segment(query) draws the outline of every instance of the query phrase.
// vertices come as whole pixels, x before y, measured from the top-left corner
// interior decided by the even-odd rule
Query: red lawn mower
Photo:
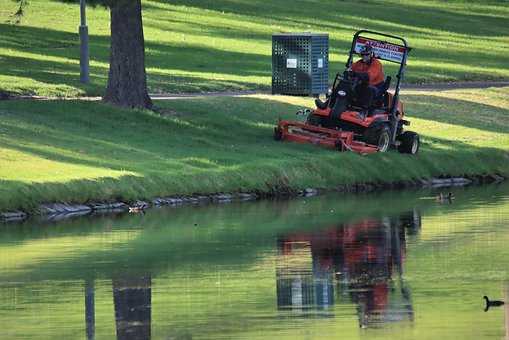
[[[337,74],[324,102],[319,99],[315,99],[316,109],[312,110],[302,110],[297,113],[308,115],[305,122],[280,120],[274,131],[274,139],[321,145],[343,151],[352,151],[364,154],[378,152],[385,152],[392,148],[397,148],[400,153],[417,154],[420,144],[419,135],[414,132],[404,130],[404,126],[409,126],[410,122],[404,119],[403,105],[399,99],[400,86],[405,71],[407,56],[411,49],[403,38],[373,31],[361,30],[354,34],[345,72]],[[376,58],[400,64],[399,70],[396,76],[397,80],[394,93],[388,92],[392,78],[387,76],[380,91],[375,91],[372,87],[367,85],[367,75],[351,71],[354,54],[358,54],[366,46],[371,46],[371,50],[375,53]]]

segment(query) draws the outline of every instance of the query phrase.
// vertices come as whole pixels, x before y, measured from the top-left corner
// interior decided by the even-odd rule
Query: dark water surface
[[[452,189],[456,198],[451,203],[435,201],[436,191],[402,192],[351,196],[333,195],[280,202],[243,203],[220,206],[153,209],[142,215],[87,218],[51,224],[32,222],[21,225],[0,225],[0,339],[182,339],[211,338],[251,339],[255,338],[300,339],[509,339],[509,308],[494,307],[484,313],[483,295],[498,299],[509,299],[509,185]]]

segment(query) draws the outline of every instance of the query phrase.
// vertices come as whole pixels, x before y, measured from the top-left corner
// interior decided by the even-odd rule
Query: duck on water
[[[485,298],[486,305],[484,310],[485,312],[489,310],[490,307],[496,307],[504,305],[504,301],[496,300],[491,300],[491,302],[487,296],[483,296],[484,300]]]
[[[447,195],[441,192],[436,197],[436,201],[440,203],[452,203],[452,202],[455,198],[454,194],[451,192],[450,191]]]

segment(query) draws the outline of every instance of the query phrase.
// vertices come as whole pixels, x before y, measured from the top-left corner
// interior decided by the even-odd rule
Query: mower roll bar
[[[389,112],[392,125],[391,128],[391,144],[394,144],[396,138],[397,128],[397,124],[396,111],[397,105],[399,98],[400,86],[404,75],[407,58],[408,53],[413,49],[409,46],[404,38],[397,36],[379,32],[367,30],[358,30],[354,35],[351,46],[348,60],[345,66],[347,69],[351,66],[353,58],[353,54],[355,53],[355,47],[358,37],[362,34],[374,35],[381,36],[394,39],[401,41],[405,50],[402,58],[398,72],[396,76],[397,80],[394,94],[390,112]],[[385,41],[379,40],[382,42],[387,42]]]
[[[350,51],[349,58],[346,64],[346,67],[349,67],[351,64],[353,56],[355,49],[355,44],[357,40],[357,39],[360,35],[365,33],[375,35],[382,36],[399,40],[404,44],[401,46],[405,48],[405,55],[413,48],[409,47],[405,39],[401,37],[374,31],[366,30],[358,30],[354,35],[352,42]],[[379,40],[382,42],[387,42],[385,41]],[[403,61],[401,64],[405,64]]]

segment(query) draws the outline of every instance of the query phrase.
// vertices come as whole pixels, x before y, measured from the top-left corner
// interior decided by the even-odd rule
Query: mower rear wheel
[[[419,136],[417,133],[409,131],[405,131],[404,133],[397,137],[400,142],[400,146],[399,144],[398,149],[399,153],[417,154],[418,151],[420,146],[420,141]]]
[[[390,129],[386,124],[373,128],[368,128],[364,133],[364,141],[369,144],[377,146],[379,152],[385,152],[389,150],[390,144]]]

